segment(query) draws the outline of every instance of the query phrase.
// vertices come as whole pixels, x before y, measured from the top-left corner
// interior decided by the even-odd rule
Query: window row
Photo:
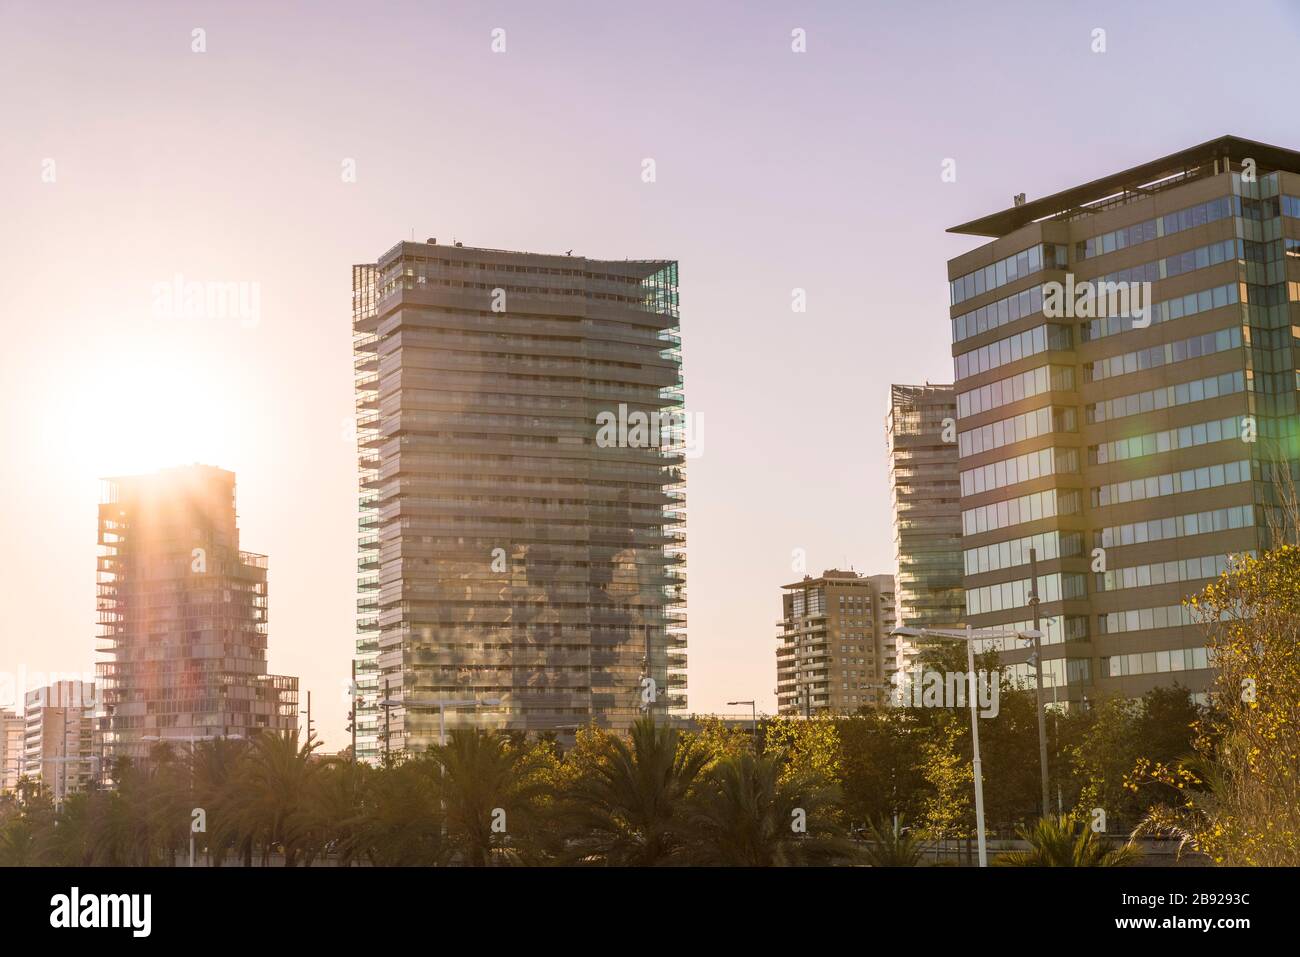
[[[971,575],[1004,569],[1030,563],[1030,548],[1037,549],[1037,559],[1044,561],[1080,555],[1082,551],[1082,535],[1077,532],[1065,532],[1053,531],[965,550],[963,554],[965,575]]]
[[[957,395],[958,417],[965,418],[1007,404],[1050,391],[1069,391],[1075,388],[1073,367],[1064,366],[1042,366]]]
[[[958,457],[965,457],[998,448],[1006,445],[1051,433],[1068,433],[1077,431],[1077,410],[1073,407],[1053,407],[1049,406],[1023,413],[960,433],[958,437]]]
[[[958,342],[1042,311],[1043,291],[1041,285],[992,302],[952,319],[953,341]]]
[[[1088,447],[1088,464],[1102,464],[1207,444],[1242,437],[1242,427],[1245,417],[1236,416],[1227,418],[1113,441]]]
[[[1091,661],[1087,658],[1058,658],[1044,660],[1042,664],[1044,688],[1064,687],[1068,685],[1091,686]],[[1036,667],[1027,662],[1002,665],[1002,675],[1017,686],[1031,689],[1035,687],[1036,677]]]
[[[1084,382],[1096,381],[1232,350],[1241,346],[1241,327],[1234,327],[1148,348],[1111,356],[1084,364]]]
[[[950,303],[954,305],[978,295],[1026,277],[1045,268],[1067,268],[1067,249],[1064,245],[1044,243],[1035,245],[984,267],[950,281]]]
[[[1204,646],[1166,651],[1133,653],[1102,658],[1102,676],[1107,677],[1174,672],[1205,669],[1209,667],[1208,651]]]
[[[1219,554],[1123,567],[1094,574],[1096,592],[1122,590],[1132,588],[1216,578],[1228,569],[1232,556],[1225,554]]]
[[[1031,584],[1029,578],[966,590],[967,615],[992,613],[1008,609],[1028,607]],[[1079,599],[1087,597],[1085,576],[1077,573],[1052,573],[1038,577],[1038,596],[1040,603]]]
[[[1232,462],[1103,485],[1091,488],[1091,503],[1093,507],[1105,506],[1234,484],[1252,480],[1250,459]]]
[[[1079,462],[1078,449],[1050,447],[960,472],[961,496],[968,496],[1053,474],[1078,472]]]
[[[1098,630],[1101,635],[1122,633],[1193,625],[1198,622],[1197,614],[1192,606],[1181,604],[1176,605],[1137,609],[1131,609],[1098,615]]]
[[[1248,300],[1244,299],[1238,283],[1232,283],[1210,289],[1190,293],[1184,296],[1158,302],[1150,306],[1150,325],[1187,317],[1203,312]],[[1110,316],[1091,320],[1081,328],[1083,341],[1090,341],[1132,331],[1134,316]]]
[[[1184,405],[1245,391],[1245,375],[1243,370],[1236,371],[1137,393],[1089,404],[1085,408],[1088,423],[1101,422],[1162,409]]]
[[[1104,548],[1139,544],[1253,526],[1256,520],[1254,505],[1242,505],[1219,509],[1107,527],[1094,531],[1094,543]]]
[[[994,342],[954,357],[955,379],[960,380],[1048,350],[1070,350],[1073,346],[1072,327],[1055,324],[1046,324]]]
[[[1041,619],[1038,628],[1043,635],[1039,642],[1044,645],[1060,644],[1069,641],[1082,641],[1088,638],[1088,617],[1077,615],[1057,615],[1049,618]],[[1021,639],[1010,637],[977,638],[973,643],[976,655],[992,650],[1002,652],[1025,649],[1025,643]],[[1034,628],[1032,619],[1016,622],[1000,624],[993,627],[1001,631],[1024,632]]]
[[[1079,513],[1080,496],[1077,490],[1064,490],[1050,489],[962,511],[963,535],[973,535],[1055,516]]]
[[[1196,248],[1109,273],[1094,280],[1095,285],[1105,282],[1155,282],[1244,257],[1246,253],[1241,239],[1228,239],[1223,241]]]
[[[1079,260],[1089,259],[1191,228],[1241,214],[1241,206],[1239,196],[1219,198],[1127,227],[1077,242],[1074,256]]]

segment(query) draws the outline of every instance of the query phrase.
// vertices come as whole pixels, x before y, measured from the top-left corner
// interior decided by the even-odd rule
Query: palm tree
[[[836,789],[808,779],[781,780],[787,757],[779,752],[758,755],[748,752],[728,755],[711,767],[698,784],[690,802],[688,842],[684,857],[688,863],[718,866],[779,866],[829,864],[852,853],[834,817]]]
[[[310,834],[308,843],[315,853],[323,855],[333,853],[339,866],[351,866],[362,854],[362,847],[356,840],[365,793],[370,781],[371,770],[368,765],[355,763],[346,759],[330,759],[323,762],[321,773],[316,777],[304,809],[306,813],[306,826]]]
[[[698,749],[687,749],[674,728],[656,725],[648,718],[639,720],[632,728],[630,741],[612,735],[602,743],[600,757],[571,791],[564,814],[574,839],[573,853],[611,865],[658,865],[672,862],[684,845],[686,800],[709,755]]]
[[[354,816],[342,824],[345,832],[339,857],[348,860],[363,856],[376,866],[431,866],[446,863],[450,854],[444,834],[444,814],[441,807],[437,765],[429,760],[417,759],[365,772],[360,789],[359,805]]]
[[[228,852],[235,848],[234,828],[220,826],[222,822],[231,822],[234,818],[234,792],[240,780],[242,763],[246,758],[250,745],[242,739],[219,738],[214,740],[197,742],[191,752],[190,767],[193,800],[189,813],[195,808],[205,809],[209,829],[204,835],[196,835],[197,840],[207,848],[209,861],[212,866],[222,866]]]
[[[545,785],[533,773],[528,750],[506,736],[469,730],[455,730],[448,743],[432,752],[432,758],[439,768],[442,797],[445,807],[449,843],[462,863],[471,866],[484,866],[501,857],[507,846],[507,834],[521,837],[530,832],[537,821],[537,801],[542,795]]]
[[[299,744],[297,731],[279,734],[266,731],[255,737],[240,764],[237,779],[231,783],[225,817],[215,825],[214,835],[219,843],[232,839],[242,853],[246,864],[250,864],[254,851],[260,848],[262,862],[266,864],[277,849],[284,854],[285,866],[295,866],[303,856],[311,857],[310,837],[312,833],[307,821],[306,802],[321,766],[310,758],[316,743]]]
[[[871,867],[916,867],[922,865],[924,843],[914,831],[901,826],[896,828],[884,821],[874,821],[869,828],[869,843],[862,853],[866,861]]]
[[[19,867],[34,866],[41,863],[36,830],[23,814],[15,814],[0,824],[0,867]]]
[[[1133,866],[1141,856],[1140,848],[1131,843],[1117,845],[1094,832],[1081,818],[1074,813],[1040,818],[1032,827],[1021,826],[1017,828],[1017,835],[1031,845],[1029,850],[1006,853],[998,856],[993,863],[999,866],[1097,867]]]

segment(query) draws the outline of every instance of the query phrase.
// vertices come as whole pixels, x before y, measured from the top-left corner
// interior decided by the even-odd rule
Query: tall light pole
[[[976,635],[968,623],[963,630],[924,628],[896,627],[890,633],[895,636],[928,637],[962,640],[966,643],[968,670],[968,701],[970,713],[972,742],[972,767],[974,782],[978,853],[980,867],[988,867],[987,858],[982,770],[978,730],[977,691],[973,644],[976,639],[1013,637],[1022,639],[1036,637],[1038,632],[1012,632],[984,631]]]
[[[1049,813],[1049,792],[1047,746],[1044,712],[1045,708],[1043,686],[1043,664],[1041,650],[1041,634],[1039,618],[1039,598],[1037,590],[1037,565],[1036,548],[1030,547],[1030,566],[1031,586],[1029,601],[1033,615],[1032,640],[1036,679],[1036,713],[1039,742],[1040,769],[1042,802],[1042,816],[1047,817]]]
[[[738,701],[731,701],[727,702],[728,706],[747,705],[751,706],[752,728],[752,738],[756,749],[757,747],[757,728],[756,705],[755,700],[740,700]]]

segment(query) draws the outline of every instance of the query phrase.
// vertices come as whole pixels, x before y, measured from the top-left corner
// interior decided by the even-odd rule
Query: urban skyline
[[[468,133],[409,124],[389,142],[364,147],[334,119],[349,109],[401,127],[376,78],[331,85],[305,90],[292,72],[264,58],[296,25],[237,9],[208,24],[207,60],[191,52],[190,22],[158,20],[105,49],[101,38],[118,35],[106,14],[90,13],[53,42],[33,8],[17,7],[9,34],[31,41],[13,50],[11,69],[52,73],[44,94],[68,104],[62,114],[15,102],[15,130],[36,152],[0,148],[17,227],[2,239],[5,262],[30,280],[16,285],[13,312],[29,316],[0,363],[20,383],[7,424],[9,444],[35,457],[3,465],[5,487],[32,506],[14,517],[14,536],[42,544],[32,556],[6,558],[5,573],[16,592],[49,595],[52,582],[68,582],[39,625],[25,610],[0,639],[0,667],[46,673],[87,671],[95,598],[86,543],[101,477],[203,460],[239,474],[243,533],[272,555],[278,666],[316,691],[317,723],[331,750],[345,746],[346,670],[354,639],[355,567],[336,558],[355,548],[355,477],[351,354],[340,330],[347,319],[347,270],[399,236],[561,253],[567,248],[592,256],[670,255],[683,264],[684,364],[692,403],[710,422],[708,451],[691,468],[691,632],[691,710],[728,711],[727,700],[755,697],[771,712],[771,594],[791,573],[791,550],[804,549],[810,570],[850,566],[870,575],[891,571],[893,544],[878,422],[890,382],[951,381],[942,263],[973,247],[944,229],[1006,207],[1015,193],[1041,196],[1206,140],[1230,127],[1251,139],[1294,146],[1284,119],[1265,112],[1207,130],[1205,116],[1239,116],[1227,90],[1204,89],[1204,110],[1154,126],[1128,93],[1159,59],[1169,83],[1199,84],[1198,66],[1177,54],[1210,33],[1262,46],[1260,70],[1280,83],[1298,25],[1293,6],[1269,7],[1276,30],[1258,38],[1208,5],[1183,7],[1157,30],[1115,3],[1063,21],[1023,4],[989,17],[954,9],[955,29],[937,36],[891,13],[760,14],[729,35],[726,12],[685,40],[666,24],[640,25],[632,50],[590,64],[610,95],[587,92],[575,110],[608,119],[611,136],[578,171],[569,153],[524,157],[511,145],[544,133],[511,99],[525,78],[560,102],[588,81],[539,64],[586,49],[538,14],[510,13],[508,52],[492,60],[490,24],[457,14],[446,20],[449,74],[473,80],[502,121]],[[707,77],[768,104],[717,126],[706,108],[683,108],[659,135],[643,131],[665,94],[619,77],[650,70],[666,44],[688,65],[722,62],[739,81]],[[261,283],[256,321],[168,318],[154,292],[183,281]],[[1112,104],[1106,124],[1085,128],[1053,108],[1056,95],[1016,81],[1064,63],[1084,74],[1092,94]],[[1009,24],[1035,39],[973,81],[950,68],[917,77],[898,103],[873,92],[921,61],[958,63],[978,49],[996,49]],[[357,37],[314,36],[323,60],[358,53],[361,75],[428,82],[427,66],[407,66],[364,27]],[[69,131],[92,126],[95,87],[128,102],[156,71],[187,70],[154,99],[124,107],[122,125],[91,145]],[[235,168],[174,133],[197,115],[264,149]],[[811,109],[830,71],[843,71],[864,101],[848,125],[834,107]],[[34,253],[72,235],[89,250],[68,279]],[[98,416],[101,392],[53,384],[93,383],[111,369],[120,388],[116,435]],[[800,435],[806,460],[773,463],[772,437]],[[240,119],[237,107],[265,96],[256,127],[287,128],[268,141]],[[869,132],[884,123],[901,132],[895,149],[881,150]],[[699,67],[663,82],[687,101]],[[466,178],[456,157],[489,157],[483,177]],[[1106,54],[1089,49],[1093,18],[1110,32]],[[806,506],[754,517],[795,490]],[[1015,129],[1026,108],[1044,115],[1034,136]],[[794,26],[809,31],[804,61],[789,50]],[[791,364],[792,340],[826,359]],[[214,203],[175,203],[224,182]],[[920,115],[952,118],[939,129],[904,121]],[[811,344],[823,331],[844,345],[829,353]],[[792,290],[806,291],[807,312],[791,313]],[[643,182],[643,159],[657,159],[657,181]],[[341,181],[340,164],[356,159],[356,182]],[[46,156],[58,167],[54,183],[40,180]],[[956,159],[956,181],[941,179],[945,159]],[[773,401],[775,382],[799,401]],[[397,43],[417,48],[416,29]]]

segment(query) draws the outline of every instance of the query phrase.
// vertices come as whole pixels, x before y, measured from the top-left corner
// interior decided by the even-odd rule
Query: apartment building
[[[890,633],[896,623],[894,579],[891,575],[865,576],[855,572],[832,569],[782,587],[782,618],[778,621],[777,684],[778,713],[784,715],[846,714],[886,702],[888,695],[883,662],[897,654]]]
[[[25,718],[11,710],[0,710],[0,793],[12,791],[25,770]]]
[[[144,759],[159,742],[184,748],[194,741],[225,737],[247,738],[261,731],[296,731],[298,718],[298,679],[267,674],[268,558],[241,549],[236,514],[234,473],[210,466],[195,465],[106,481],[105,500],[99,507],[99,568],[98,605],[100,652],[107,657],[96,664],[103,700],[102,730],[108,758]]]
[[[56,804],[62,802],[68,794],[87,788],[99,773],[101,757],[96,727],[96,689],[94,683],[66,680],[27,692],[24,703],[23,736],[23,774],[48,790]]]
[[[624,729],[644,713],[679,714],[685,710],[685,428],[676,263],[668,260],[602,260],[441,244],[400,242],[373,263],[353,268],[353,332],[359,461],[357,652],[358,755],[373,761],[386,749],[425,750],[448,728],[476,727],[568,733],[589,723]]]
[[[966,616],[974,626],[1028,627],[1030,549],[1036,549],[1047,681],[1059,698],[1076,701],[1102,694],[1139,695],[1152,687],[1177,682],[1201,692],[1210,680],[1204,637],[1181,600],[1227,568],[1232,555],[1268,548],[1278,518],[1276,485],[1297,475],[1297,335],[1300,313],[1300,153],[1227,135],[1041,199],[1027,201],[949,230],[991,240],[949,262]],[[1029,676],[1023,642],[996,642],[1010,668]]]
[[[886,421],[886,431],[896,564],[895,589],[898,623],[910,627],[952,627],[965,621],[961,535],[960,491],[958,478],[957,411],[953,385],[927,383],[923,385],[892,385]],[[908,668],[917,648],[914,640],[889,637],[893,655],[886,654],[884,669],[885,678]]]

